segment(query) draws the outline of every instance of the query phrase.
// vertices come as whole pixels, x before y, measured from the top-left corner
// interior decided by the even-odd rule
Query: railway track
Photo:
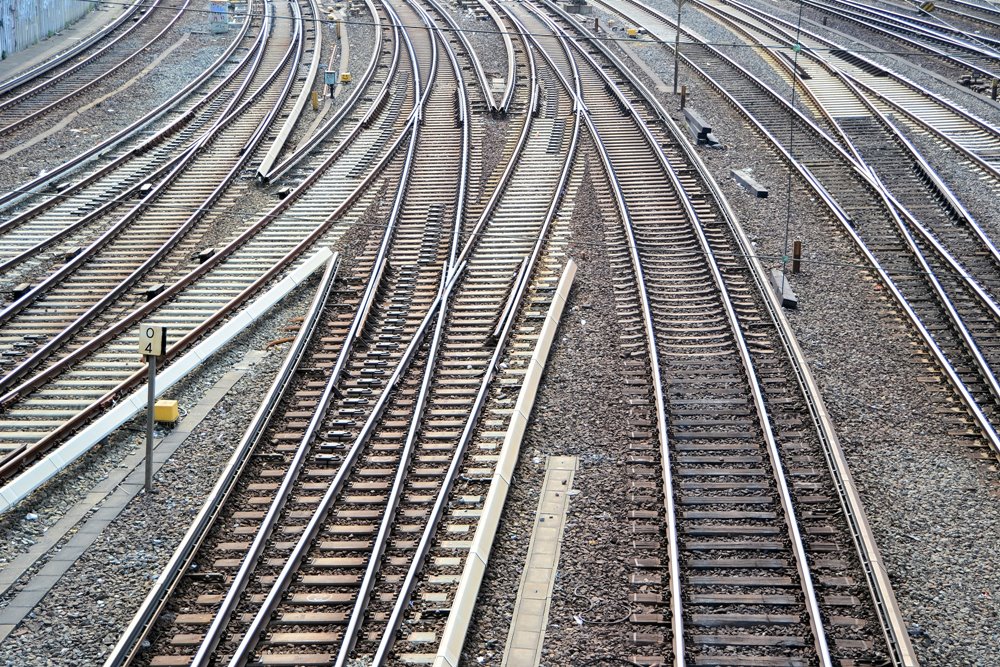
[[[92,337],[79,336],[62,357],[6,394],[6,416],[12,416],[11,430],[23,434],[28,421],[43,415],[50,420],[48,430],[38,431],[7,452],[0,475],[8,479],[92,419],[142,379],[143,364],[129,361],[130,337],[141,320],[171,321],[178,339],[167,352],[168,360],[175,358],[203,334],[232,314],[269,281],[297,264],[304,253],[318,242],[334,243],[359,220],[367,219],[366,209],[379,206],[384,186],[375,187],[377,176],[385,171],[388,184],[392,182],[394,158],[409,130],[413,100],[407,76],[389,72],[399,90],[393,101],[373,114],[357,113],[363,117],[319,166],[264,216],[229,238],[218,239],[224,244],[197,258],[192,269],[150,300],[139,286],[103,316],[104,329]],[[166,256],[167,267],[188,265],[191,250],[178,247]],[[32,487],[40,481],[31,469],[17,479]],[[87,377],[92,394],[78,394],[79,378]],[[51,471],[42,476],[43,481],[55,474]]]
[[[428,511],[436,490],[439,499],[448,495],[447,462],[454,469],[475,421],[475,403],[480,402],[498,361],[501,344],[513,326],[512,314],[526,286],[552,214],[551,190],[537,190],[542,162],[553,149],[552,140],[539,140],[530,161],[507,162],[517,185],[487,207],[497,212],[488,223],[483,217],[466,232],[469,239],[461,256],[453,257],[460,226],[441,238],[440,212],[427,207],[427,195],[408,196],[391,251],[404,257],[390,257],[379,302],[371,311],[369,349],[341,354],[357,357],[344,365],[351,380],[333,395],[355,403],[341,405],[336,399],[324,418],[326,401],[322,397],[310,424],[325,418],[323,443],[305,468],[324,460],[323,452],[344,452],[326,463],[341,466],[337,473],[306,473],[305,482],[314,495],[306,501],[303,488],[290,495],[281,529],[293,538],[299,531],[289,524],[307,524],[299,541],[282,543],[269,568],[285,563],[278,580],[264,572],[270,593],[252,595],[250,602],[260,606],[241,647],[221,649],[223,655],[247,654],[270,617],[278,624],[259,640],[258,654],[249,662],[291,660],[299,664],[347,659],[358,636],[355,652],[385,654],[376,639],[394,634],[377,628],[400,614],[391,605],[407,595],[399,590],[417,566],[422,549],[415,542],[425,519],[424,535],[433,534],[434,512]],[[419,316],[437,293],[433,304],[453,302],[439,313],[434,339],[423,352],[412,339],[402,359],[417,358],[405,373],[396,364],[412,331],[427,331],[434,312]],[[429,103],[438,105],[438,137],[449,134],[455,111],[447,111],[452,92],[437,79]],[[550,116],[559,107],[553,98],[545,118],[536,122],[562,138],[564,128]],[[398,279],[392,267],[416,251],[432,254],[402,269]],[[406,220],[405,210],[412,206],[430,213],[438,221]],[[426,163],[417,165],[413,177],[441,181],[439,174]],[[440,288],[446,246],[452,245],[449,286]],[[279,597],[275,592],[288,571],[299,573]],[[527,141],[530,105],[520,105],[525,123],[520,142]],[[529,191],[539,216],[533,216],[519,196]],[[426,264],[417,283],[422,298],[415,298],[411,273]],[[399,388],[393,397],[378,393],[383,384]],[[207,614],[184,615],[185,621],[207,622]],[[291,433],[285,438],[306,443],[310,436]],[[360,318],[369,310],[364,298],[356,306]],[[219,600],[201,593],[202,608]],[[220,554],[200,556],[221,566]],[[424,193],[415,181],[407,190]],[[308,534],[321,531],[322,539],[308,539]],[[162,655],[155,664],[174,664]],[[414,232],[421,241],[405,241]],[[386,382],[386,375],[396,366],[396,373]],[[388,313],[393,327],[381,321]],[[470,276],[456,283],[463,270]],[[249,562],[236,557],[226,563]],[[430,106],[423,123],[430,124]],[[336,381],[336,369],[327,383]],[[322,500],[314,494],[325,489]],[[374,266],[368,275],[379,275]]]
[[[455,127],[456,80],[445,75],[435,80],[423,121],[427,130],[435,130],[428,148],[412,150],[414,181],[400,191],[383,240],[361,259],[358,275],[369,277],[361,299],[346,310],[339,329],[347,338],[327,380],[311,383],[323,391],[311,392],[318,400],[300,402],[292,429],[280,435],[278,452],[295,453],[305,470],[300,476],[294,465],[281,485],[284,492],[262,500],[273,517],[283,510],[283,532],[294,537],[314,512],[318,496],[302,497],[303,491],[342,488],[344,475],[330,481],[331,473],[346,470],[344,443],[381,416],[384,410],[405,415],[412,411],[412,390],[404,389],[394,401],[402,403],[386,407],[389,390],[399,384],[406,388],[414,383],[396,379],[412,361],[428,328],[431,311],[437,308],[446,271],[454,266],[462,197],[460,185],[466,176],[463,169],[442,180],[440,167],[432,167],[441,150],[452,151],[455,167],[463,163],[459,156],[467,149],[468,133]],[[409,50],[416,93],[424,98],[445,52],[429,31],[414,38]],[[240,594],[229,592],[198,653],[203,656],[210,654],[227,622],[246,623],[245,616],[234,609]],[[266,641],[273,651],[333,644],[330,633],[315,634],[278,632]],[[383,469],[399,448],[382,425],[383,430],[369,446],[376,452],[365,454],[367,465]],[[367,501],[352,497],[343,500],[354,519],[374,520],[380,512],[352,509],[383,501],[377,493],[370,493]],[[350,480],[355,492],[378,491],[380,474],[370,470],[363,480]],[[278,616],[301,625],[331,617],[329,613],[291,612]],[[262,582],[258,574],[251,583],[243,566],[234,587],[267,590],[267,576]],[[254,544],[260,550],[275,518],[265,519],[263,511],[258,518],[264,520]],[[245,563],[256,563],[260,557],[273,571],[275,556],[255,550]],[[411,26],[421,18],[414,9],[402,8],[403,24]],[[361,526],[346,526],[333,535],[371,535]],[[291,544],[277,545],[282,563]],[[347,541],[345,549],[363,551],[363,547]],[[154,664],[173,664],[165,657],[153,659]],[[232,653],[235,648],[227,644],[215,650]],[[360,443],[352,447],[353,458],[360,454]],[[356,344],[365,329],[367,344]],[[310,440],[319,437],[315,447],[309,453]],[[423,364],[417,364],[415,372],[419,378]],[[321,604],[321,596],[305,604]],[[345,595],[330,595],[331,602]],[[331,574],[328,585],[339,579]]]
[[[827,73],[811,68],[807,75],[814,78],[798,79],[799,84],[830,100],[833,105],[840,104],[854,95],[842,91],[843,83],[837,79],[847,80],[864,92],[883,112],[901,115],[908,127],[940,140],[952,147],[979,167],[986,178],[1000,183],[1000,130],[937,93],[932,92],[860,55],[844,51],[831,41],[773,15],[768,15],[766,24],[760,20],[760,12],[746,4],[738,1],[700,2],[696,5],[727,24],[751,25],[754,30],[780,34],[784,43],[800,43],[805,49],[804,58],[809,58]],[[791,81],[787,59],[771,57],[787,80]],[[733,8],[737,12],[725,11],[723,7]],[[851,113],[851,107],[841,113]]]
[[[985,78],[988,82],[1000,74],[1000,57],[993,46],[953,37],[941,33],[939,28],[935,29],[915,24],[911,21],[892,18],[882,11],[843,0],[821,3],[810,0],[803,0],[803,5],[821,13],[829,15],[871,32],[890,42],[911,50],[913,55],[930,54],[938,61],[945,64],[952,73],[959,72]]]
[[[59,53],[44,63],[38,65],[0,82],[0,95],[5,95],[10,91],[14,90],[28,82],[36,81],[43,77],[50,75],[59,68],[70,62],[82,53],[104,41],[109,41],[117,39],[122,31],[118,29],[128,22],[137,20],[136,13],[140,10],[141,2],[135,2],[123,10],[117,18],[97,32],[86,38],[81,40],[75,45]]]
[[[14,131],[36,121],[58,108],[76,100],[82,94],[113,75],[163,39],[184,16],[190,0],[156,0],[149,8],[137,7],[126,13],[131,16],[136,11],[139,15],[138,20],[130,24],[125,20],[108,37],[109,41],[93,52],[86,51],[77,58],[68,61],[59,66],[28,73],[30,78],[23,78],[4,86],[5,90],[0,96],[0,142],[9,142]]]
[[[296,21],[276,20],[270,9],[284,7],[290,19],[290,5],[268,5],[264,21],[265,38],[250,67],[254,74],[231,102],[230,112],[163,169],[140,202],[119,216],[97,215],[82,243],[70,256],[50,258],[51,265],[36,255],[19,278],[33,286],[0,312],[0,342],[8,361],[22,361],[16,351],[29,352],[31,347],[13,347],[27,335],[38,336],[39,345],[78,331],[134,284],[183,238],[196,247],[211,247],[212,215],[204,215],[223,198],[286,98],[303,37]],[[7,388],[28,369],[12,372],[2,385]]]
[[[33,273],[43,266],[50,266],[73,249],[88,246],[100,233],[96,224],[148,194],[154,184],[166,177],[187,155],[199,141],[203,141],[238,105],[254,81],[251,70],[265,44],[267,32],[259,29],[264,24],[260,15],[256,20],[256,35],[249,34],[250,22],[245,24],[241,40],[243,56],[237,65],[218,72],[219,81],[205,80],[206,93],[170,113],[166,128],[156,133],[137,131],[131,139],[126,139],[113,158],[76,182],[30,197],[25,197],[5,208],[5,219],[0,224],[0,271],[4,272],[3,285],[10,294],[23,277],[14,268],[30,260]],[[235,42],[231,51],[238,51]]]
[[[24,439],[10,450],[3,462],[3,475],[7,478],[56,444],[140,380],[142,364],[128,361],[129,336],[143,317],[174,321],[178,339],[169,352],[171,358],[243,303],[254,291],[290,266],[316,241],[337,239],[362,215],[363,209],[382,196],[371,187],[376,175],[388,167],[404,136],[412,95],[402,94],[369,119],[367,126],[356,125],[334,152],[267,214],[215,247],[209,257],[199,256],[193,267],[148,302],[140,286],[130,292],[135,295],[93,322],[106,327],[93,337],[76,336],[73,349],[7,393],[4,418],[10,420],[10,429]],[[183,268],[203,246],[193,249],[178,245],[166,258],[177,257],[170,265]],[[47,428],[30,431],[24,427],[42,417],[48,420]],[[93,391],[84,395],[73,390],[83,376]],[[349,214],[350,207],[362,200],[362,212]]]
[[[673,630],[672,653],[632,657],[641,664],[690,660],[697,664],[832,664],[833,660],[872,660],[890,653],[896,661],[913,654],[896,618],[873,623],[875,604],[837,589],[857,591],[857,581],[844,573],[861,572],[850,526],[857,508],[837,502],[836,482],[816,463],[827,460],[820,436],[800,426],[814,421],[807,408],[810,401],[784,382],[797,374],[792,363],[774,352],[781,348],[779,336],[738,246],[684,151],[662,128],[661,118],[635,95],[614,88],[625,75],[608,76],[604,53],[596,51],[563,76],[566,82],[577,78],[608,177],[608,213],[623,221],[623,236],[612,258],[617,275],[632,275],[618,288],[620,309],[632,317],[623,337],[634,341],[643,332],[651,378],[634,392],[650,406],[637,415],[656,425],[658,435],[637,443],[632,468],[637,500],[632,532],[637,550],[633,622],[640,627],[636,644],[659,647],[655,627],[669,624]],[[862,550],[861,561],[874,557]]]
[[[682,57],[743,116],[764,135],[834,211],[842,227],[886,285],[912,322],[994,452],[999,452],[993,416],[996,410],[995,377],[985,357],[992,334],[978,327],[994,328],[992,318],[982,318],[983,295],[972,297],[976,290],[969,276],[940,247],[925,255],[921,244],[928,240],[920,235],[916,221],[900,213],[883,183],[872,180],[866,166],[853,160],[823,130],[797,110],[790,112],[788,102],[716,49],[699,42],[681,42]],[[669,19],[634,1],[619,11],[628,12],[628,8],[643,13],[640,21],[656,33],[674,35]],[[945,291],[950,284],[963,285],[962,291]],[[615,2],[604,2],[611,8]]]

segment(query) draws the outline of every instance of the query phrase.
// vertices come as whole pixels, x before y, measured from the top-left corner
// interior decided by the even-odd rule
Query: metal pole
[[[153,464],[153,434],[154,424],[155,390],[156,358],[155,354],[147,356],[149,372],[148,373],[148,399],[146,429],[146,449],[145,482],[145,490],[148,495],[152,492]]]
[[[678,89],[679,48],[679,45],[681,18],[681,10],[684,0],[677,0],[677,14],[674,49],[675,53],[674,60],[673,89],[673,94],[677,95]]]

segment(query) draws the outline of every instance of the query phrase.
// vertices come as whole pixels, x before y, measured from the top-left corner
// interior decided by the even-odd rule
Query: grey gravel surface
[[[268,348],[268,343],[290,335],[284,328],[307,308],[315,289],[315,278],[295,292],[268,317],[243,334],[200,371],[168,394],[183,406],[191,405],[249,350],[268,350],[267,355],[227,394],[157,474],[154,480],[159,492],[150,497],[138,496],[115,520],[0,647],[0,663],[11,667],[27,664],[73,665],[99,664],[115,643],[176,547],[233,450],[287,352],[287,344]],[[110,437],[109,442],[20,506],[0,526],[3,545],[17,545],[1,553],[5,564],[71,507],[130,452],[143,445],[143,423],[135,419]],[[383,224],[384,196],[375,196],[373,202],[352,216],[354,224],[345,236],[340,229],[337,243],[347,267],[362,250],[369,235]],[[35,566],[0,602],[1,609],[29,582]],[[29,522],[28,513],[39,515]],[[87,618],[99,619],[95,622],[82,622]]]
[[[956,424],[946,421],[951,414],[938,411],[958,406],[909,330],[842,232],[797,181],[793,181],[791,207],[787,198],[787,171],[756,134],[703,83],[683,71],[694,104],[719,131],[726,150],[702,150],[702,154],[733,205],[766,265],[777,267],[786,251],[785,237],[804,241],[803,273],[790,280],[800,299],[798,310],[789,315],[822,388],[891,575],[902,610],[911,627],[921,663],[929,666],[994,665],[999,632],[996,620],[1000,615],[996,592],[1000,587],[1000,561],[985,548],[980,536],[994,533],[1000,520],[1000,505],[994,491],[999,478],[994,463],[971,457],[973,440],[956,434],[969,422],[961,413]],[[769,199],[754,199],[730,178],[730,169],[749,168],[770,192]],[[672,60],[664,53],[661,59],[643,56],[665,78],[672,70]],[[665,98],[661,100],[673,110],[677,103]]]
[[[478,3],[470,1],[461,3],[448,0],[438,0],[438,4],[451,13],[460,29],[464,31],[489,80],[498,77],[505,77],[507,70],[507,55],[503,40],[496,25],[484,11],[478,7]]]
[[[251,368],[153,478],[157,493],[137,498],[82,557],[59,584],[0,647],[0,658],[9,665],[28,664],[93,664],[111,646],[181,537],[257,407],[244,397],[264,394],[288,346],[271,348],[266,357]],[[6,516],[0,528],[4,545],[25,545],[61,517],[74,503],[85,501],[86,493],[144,441],[144,418],[138,418],[119,429],[112,437]],[[167,398],[178,400],[182,409],[194,406],[210,387],[251,349],[266,349],[267,342],[288,335],[281,329],[304,311],[310,297],[311,282],[249,331],[243,333],[201,370],[167,393]],[[0,603],[2,607],[30,581],[25,578]],[[20,549],[4,548],[2,560],[7,563]],[[93,618],[94,623],[66,622],[75,618]],[[37,515],[38,520],[28,521],[29,514]]]
[[[187,41],[131,87],[116,94],[72,120],[56,133],[0,161],[0,190],[8,191],[57,166],[124,128],[166,100],[207,68],[224,50],[236,34],[211,35],[204,32],[203,19],[192,16],[181,20],[174,30],[176,35],[173,41],[187,33]],[[157,54],[149,54],[128,65],[74,102],[76,109],[116,90],[151,62]],[[0,139],[0,154],[6,153],[45,127],[53,125],[64,117],[65,113],[52,113],[44,123]],[[169,38],[158,43],[164,50],[173,42]]]

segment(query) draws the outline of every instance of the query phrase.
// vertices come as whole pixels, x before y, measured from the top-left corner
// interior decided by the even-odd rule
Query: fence
[[[95,7],[95,3],[84,0],[0,0],[0,52],[3,57],[28,47],[60,30]]]

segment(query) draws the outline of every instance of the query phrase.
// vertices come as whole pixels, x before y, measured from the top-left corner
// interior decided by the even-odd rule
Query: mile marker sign
[[[158,357],[163,355],[166,348],[166,336],[167,332],[166,327],[154,325],[146,325],[144,324],[140,326],[140,331],[138,349],[141,355]]]

